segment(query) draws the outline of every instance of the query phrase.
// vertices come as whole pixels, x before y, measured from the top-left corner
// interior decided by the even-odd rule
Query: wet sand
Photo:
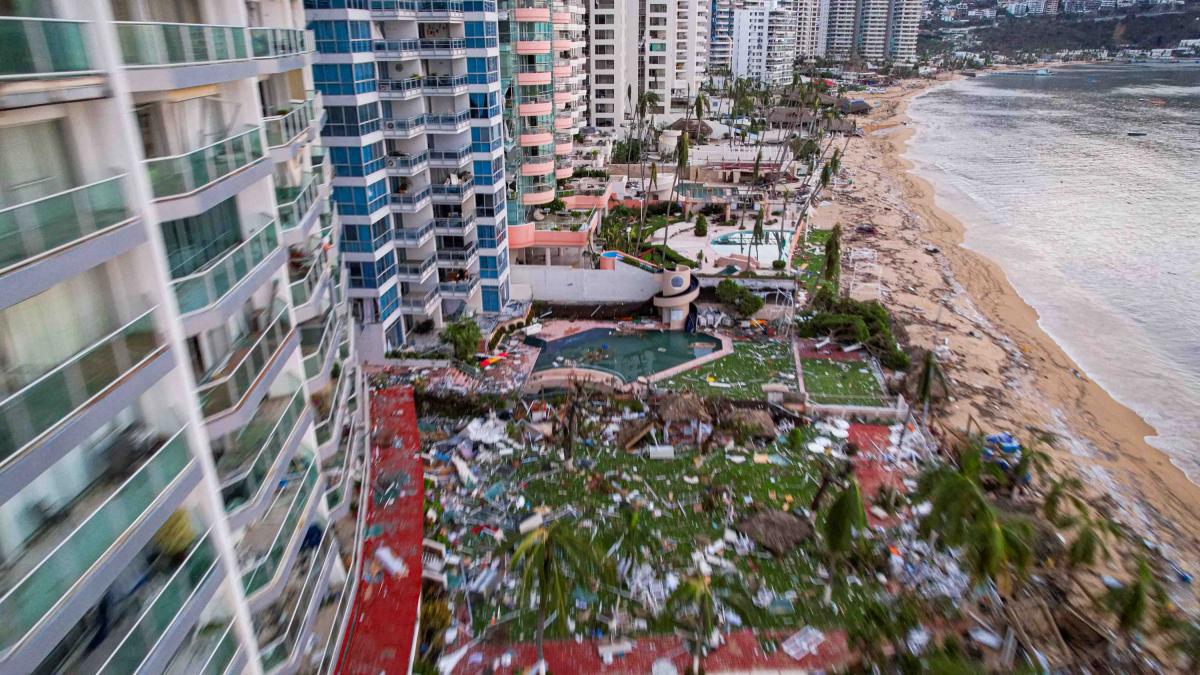
[[[1050,431],[1061,437],[1052,453],[1059,467],[1077,472],[1094,491],[1095,503],[1104,505],[1143,538],[1168,545],[1167,555],[1195,574],[1200,571],[1200,492],[1162,452],[1145,442],[1155,429],[1089,379],[1038,324],[1038,314],[1013,290],[1003,271],[992,261],[961,246],[965,225],[936,205],[932,185],[913,173],[903,154],[913,129],[905,111],[910,100],[938,82],[914,82],[867,98],[879,106],[859,122],[866,136],[849,141],[842,165],[850,185],[834,186],[811,220],[820,229],[843,224],[843,285],[856,299],[880,299],[907,330],[908,344],[925,348],[937,346],[955,391],[943,419],[951,428],[964,429],[971,417],[987,432],[1008,430],[1030,438],[1029,426]],[[872,224],[876,232],[856,232],[856,225]]]

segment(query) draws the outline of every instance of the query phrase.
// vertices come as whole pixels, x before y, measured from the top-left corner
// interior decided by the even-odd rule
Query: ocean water
[[[949,83],[917,97],[908,109],[917,126],[906,155],[935,187],[937,202],[967,225],[965,245],[999,263],[1020,295],[1039,312],[1042,326],[1087,373],[1117,399],[1137,412],[1159,431],[1149,442],[1169,453],[1194,482],[1200,482],[1200,64],[1060,67],[1048,78],[1026,73],[993,74]]]

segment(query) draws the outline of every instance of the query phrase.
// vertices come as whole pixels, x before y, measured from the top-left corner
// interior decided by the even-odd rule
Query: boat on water
[[[1045,68],[1041,68],[1034,72],[1036,76],[1048,76],[1053,75],[1051,71]]]
[[[1140,137],[1145,136],[1148,134],[1145,132],[1129,131],[1131,132],[1127,132],[1127,136],[1134,137]]]

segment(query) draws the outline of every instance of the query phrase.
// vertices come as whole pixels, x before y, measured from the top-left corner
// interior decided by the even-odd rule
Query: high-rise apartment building
[[[315,144],[325,113],[309,69],[313,48],[300,0],[100,0],[0,3],[0,619],[0,673],[316,672],[338,625],[347,575],[333,522],[349,511],[352,469],[365,439],[354,401],[363,395],[335,252],[339,216],[329,206],[332,161]]]
[[[324,94],[330,121],[322,132],[333,169],[333,195],[342,221],[340,251],[347,267],[351,310],[361,329],[360,350],[365,360],[374,360],[411,341],[413,334],[432,333],[449,317],[470,311],[497,312],[508,302],[508,263],[504,177],[504,147],[497,3],[493,0],[304,0],[309,25],[315,34],[318,54],[313,70],[316,88]]]
[[[734,9],[732,72],[736,77],[748,78],[770,86],[778,86],[791,82],[796,59],[797,17],[795,9],[795,0],[750,0],[742,6]]]
[[[870,61],[881,61],[888,60],[900,63],[910,63],[915,60],[917,31],[921,13],[920,0],[829,0],[829,18],[827,23],[826,56],[835,59],[861,58]]]
[[[797,57],[802,60],[824,57],[826,52],[827,32],[829,22],[830,0],[796,0],[795,4],[797,16],[797,40],[796,47]]]
[[[731,72],[732,64],[734,0],[711,0],[710,9],[709,58],[707,70],[709,74],[725,74]]]
[[[585,21],[582,0],[502,0],[500,29],[501,41],[501,90],[505,108],[505,123],[509,145],[507,156],[508,187],[507,216],[510,237],[514,247],[533,240],[532,231],[545,226],[570,226],[543,212],[557,197],[557,180],[571,177],[573,170],[571,159],[575,134],[585,125]]]
[[[589,104],[588,108],[589,126],[607,130],[617,129],[632,119],[640,90],[639,65],[646,56],[639,54],[644,18],[640,13],[641,0],[593,0],[588,15],[588,50],[587,59]],[[665,65],[665,57],[655,57],[661,59]]]

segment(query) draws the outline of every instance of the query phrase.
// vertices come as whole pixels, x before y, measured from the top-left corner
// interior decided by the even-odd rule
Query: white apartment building
[[[876,62],[888,60],[900,63],[911,63],[915,61],[917,31],[921,14],[920,0],[829,0],[829,12],[826,41],[826,56],[835,59],[848,59],[854,57]]]
[[[633,117],[637,97],[640,90],[639,64],[643,59],[639,54],[641,17],[639,13],[639,0],[593,0],[588,16],[589,41],[588,62],[588,93],[590,104],[587,108],[589,125],[601,129],[618,129]]]
[[[333,524],[350,510],[355,465],[362,461],[365,436],[355,402],[365,396],[345,306],[345,280],[333,251],[339,218],[329,205],[331,165],[316,143],[325,114],[309,68],[314,48],[300,0],[57,0],[0,4],[0,531],[0,673],[318,673],[341,631],[353,541],[339,541]]]
[[[710,74],[730,72],[732,67],[733,25],[734,0],[712,0],[710,7],[711,17],[711,26],[709,36],[709,58],[707,70]]]
[[[743,6],[734,9],[732,73],[737,77],[749,78],[771,86],[779,86],[792,82],[796,58],[797,18],[794,0],[751,0]]]
[[[797,38],[796,47],[797,57],[803,60],[822,57],[825,55],[829,22],[830,0],[795,0],[797,19]]]

